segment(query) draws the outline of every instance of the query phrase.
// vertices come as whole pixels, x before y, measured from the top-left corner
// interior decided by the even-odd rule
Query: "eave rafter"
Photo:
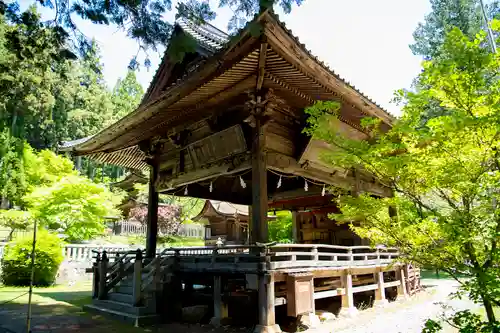
[[[187,110],[176,110],[178,115],[166,121],[161,122],[150,128],[147,133],[144,133],[135,139],[136,143],[141,141],[152,134],[155,133],[160,129],[170,125],[173,127],[178,124],[181,119],[189,119],[192,115],[197,115],[197,118],[201,118],[210,111],[215,104],[221,101],[238,95],[244,92],[251,87],[252,83],[255,82],[256,76],[254,73],[249,73],[251,74],[234,85],[214,94],[206,99],[199,102]],[[207,111],[202,114],[197,114],[200,110]]]

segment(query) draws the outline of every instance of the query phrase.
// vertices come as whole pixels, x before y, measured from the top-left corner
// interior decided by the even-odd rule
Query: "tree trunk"
[[[7,237],[7,241],[11,242],[13,238],[13,235],[15,230],[16,229],[12,228],[11,229],[8,236]]]
[[[10,208],[10,204],[9,200],[5,197],[2,196],[1,199],[0,205],[0,209],[8,209]]]
[[[485,309],[487,317],[489,323],[492,324],[496,323],[496,320],[494,311],[493,306],[490,300],[482,296],[483,305]],[[497,333],[498,333],[498,330],[495,330],[492,332]]]

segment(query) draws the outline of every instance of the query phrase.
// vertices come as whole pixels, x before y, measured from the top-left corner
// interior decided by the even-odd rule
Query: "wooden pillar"
[[[256,107],[255,118],[255,124],[252,135],[252,188],[252,218],[251,222],[252,226],[251,243],[253,244],[256,242],[266,243],[268,239],[268,234],[267,213],[268,207],[267,184],[267,170],[266,163],[267,155],[265,149],[265,141],[264,120],[262,116],[263,111]],[[257,103],[261,103],[261,96],[257,96]]]
[[[400,285],[397,288],[397,298],[400,299],[406,299],[408,296],[406,286],[406,280],[404,272],[404,267],[402,266],[397,266],[396,269],[396,279],[400,281]]]
[[[148,202],[147,231],[146,238],[146,258],[154,258],[156,255],[157,236],[158,230],[158,200],[159,198],[158,193],[155,188],[155,182],[157,178],[158,174],[158,168],[156,163],[152,163],[150,171],[149,183]]]
[[[228,309],[227,304],[223,303],[222,296],[222,281],[221,283],[222,277],[219,275],[215,275],[214,278],[213,294],[214,300],[214,316],[211,320],[211,324],[216,327],[220,327],[222,319],[227,318],[228,316]]]
[[[255,328],[254,333],[276,333],[281,332],[280,326],[275,323],[275,297],[274,274],[260,274],[258,277],[258,313],[259,322]]]
[[[384,274],[383,270],[378,272],[374,273],[374,278],[375,282],[378,286],[378,289],[375,290],[375,306],[383,306],[387,304],[388,302],[386,298],[385,291],[384,278]]]
[[[243,244],[245,240],[241,240],[241,227],[240,222],[238,218],[237,217],[234,221],[234,228],[235,232],[234,237],[235,235],[235,239],[239,244],[242,241]]]
[[[99,263],[99,278],[98,295],[98,299],[106,299],[107,297],[106,283],[108,264],[108,259],[106,251],[103,251],[102,258],[101,256],[101,260]]]
[[[139,249],[137,249],[135,258],[133,274],[132,291],[133,306],[137,306],[141,305],[142,301],[142,267],[143,269],[142,260],[142,251]]]
[[[298,243],[300,242],[299,235],[299,229],[298,220],[299,216],[297,211],[292,211],[292,239],[293,243]]]
[[[341,297],[342,307],[340,313],[341,315],[350,317],[356,314],[357,310],[354,304],[353,290],[352,281],[352,274],[347,270],[341,278],[341,283],[345,293]]]
[[[96,299],[99,295],[99,288],[100,280],[99,273],[100,259],[101,261],[100,253],[98,253],[96,259],[96,260],[93,264],[92,270],[93,272],[92,294],[92,298]]]

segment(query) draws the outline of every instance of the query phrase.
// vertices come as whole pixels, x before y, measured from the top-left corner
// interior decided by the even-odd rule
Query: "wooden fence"
[[[147,226],[136,222],[126,221],[122,221],[117,223],[114,227],[114,234],[119,235],[146,235]],[[181,224],[178,231],[176,235],[183,237],[194,238],[201,238],[201,239],[205,237],[205,226],[201,224],[195,223],[190,224]],[[164,234],[168,234],[160,229],[159,232]]]

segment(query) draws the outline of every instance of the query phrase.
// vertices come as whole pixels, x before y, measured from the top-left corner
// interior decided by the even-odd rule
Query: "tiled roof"
[[[209,200],[212,206],[219,214],[226,215],[234,215],[238,214],[241,215],[248,216],[248,206],[229,203],[227,202],[213,200]]]
[[[214,52],[220,49],[227,43],[229,39],[229,35],[225,33],[211,25],[207,23],[196,23],[184,18],[181,18],[176,22],[183,30],[185,32],[192,36],[196,41],[204,46],[210,50]]]
[[[93,137],[94,136],[88,136],[86,137],[74,140],[67,141],[63,141],[59,146],[59,149],[62,151],[68,151],[72,148],[87,141]]]

